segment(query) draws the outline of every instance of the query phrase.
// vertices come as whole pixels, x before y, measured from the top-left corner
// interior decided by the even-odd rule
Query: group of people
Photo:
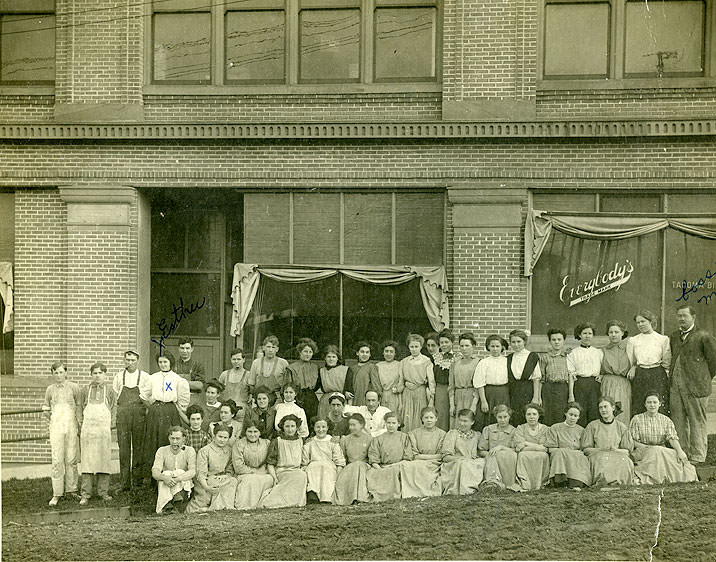
[[[243,352],[236,348],[231,355],[232,367],[208,382],[199,364],[190,358],[194,344],[188,339],[180,341],[180,361],[167,352],[156,359],[159,370],[150,376],[137,368],[138,356],[133,350],[125,353],[126,368],[105,383],[106,367],[99,362],[91,367],[92,382],[83,389],[68,380],[62,363],[51,366],[56,382],[48,388],[44,408],[51,416],[50,432],[53,460],[53,506],[64,496],[78,497],[77,459],[81,457],[82,481],[80,504],[86,504],[94,491],[108,501],[110,431],[115,418],[120,452],[120,491],[145,484],[150,472],[157,485],[157,512],[300,506],[311,500],[338,504],[446,494],[469,494],[486,485],[527,492],[550,484],[578,490],[585,486],[694,481],[697,477],[694,465],[704,462],[706,454],[706,405],[716,371],[716,339],[695,325],[695,310],[685,305],[676,311],[680,330],[669,337],[656,333],[656,315],[643,309],[634,318],[639,334],[626,338],[626,326],[618,320],[607,323],[608,345],[600,350],[590,345],[597,329],[590,322],[579,324],[573,332],[581,346],[565,352],[565,330],[549,329],[549,351],[540,354],[526,350],[527,333],[513,329],[508,342],[494,333],[485,339],[486,358],[477,359],[475,335],[466,332],[457,337],[458,352],[449,329],[425,338],[415,333],[407,336],[408,357],[397,361],[398,343],[384,342],[382,362],[371,362],[371,347],[363,341],[356,346],[357,364],[346,367],[336,346],[327,346],[322,367],[312,361],[318,347],[310,338],[301,339],[296,347],[299,360],[291,364],[278,356],[279,340],[271,335],[264,340],[261,353],[245,371]]]

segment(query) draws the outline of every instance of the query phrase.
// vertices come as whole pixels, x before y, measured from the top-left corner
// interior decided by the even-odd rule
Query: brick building
[[[360,269],[393,265],[444,267],[451,329],[474,331],[479,338],[517,328],[530,328],[535,350],[545,345],[546,328],[592,318],[601,327],[612,315],[629,322],[640,306],[660,313],[666,333],[674,329],[673,304],[690,296],[704,325],[716,329],[716,301],[709,304],[716,246],[710,233],[716,230],[716,12],[713,0],[159,0],[0,0],[0,261],[12,265],[14,329],[2,334],[2,411],[34,408],[41,402],[52,360],[66,361],[72,379],[86,382],[90,363],[101,359],[116,372],[126,348],[139,349],[143,369],[153,370],[162,320],[171,322],[174,305],[198,306],[170,336],[191,335],[210,373],[218,375],[235,343],[252,353],[263,334],[279,333],[284,357],[298,338],[310,334],[322,344],[340,342],[347,357],[356,339],[404,338],[407,329],[430,330],[417,280],[394,286],[373,285],[342,275],[296,286],[264,277],[241,333],[232,335],[234,265],[342,265]],[[524,232],[534,208],[581,227],[576,235],[554,227],[537,261]],[[3,439],[42,435],[47,429],[38,415],[3,417]],[[3,444],[3,460],[48,460],[47,440]],[[619,239],[595,239],[599,228],[632,229],[649,224],[647,230]],[[682,281],[697,282],[688,295]]]

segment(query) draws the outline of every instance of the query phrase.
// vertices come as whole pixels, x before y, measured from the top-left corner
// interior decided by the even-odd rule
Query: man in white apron
[[[79,477],[77,467],[79,452],[79,427],[82,415],[82,391],[77,383],[66,380],[67,375],[65,365],[60,362],[55,362],[51,368],[55,383],[47,388],[42,408],[44,415],[50,419],[49,429],[52,461],[51,475],[53,491],[53,496],[49,502],[50,507],[56,506],[63,495],[71,499],[78,499],[77,491]]]
[[[82,498],[79,505],[87,505],[93,493],[94,481],[96,479],[96,494],[105,501],[111,500],[109,489],[111,465],[111,429],[114,409],[116,405],[116,396],[112,388],[105,380],[107,369],[103,363],[94,363],[91,368],[92,381],[85,390],[83,418],[80,436],[81,452],[82,487]]]

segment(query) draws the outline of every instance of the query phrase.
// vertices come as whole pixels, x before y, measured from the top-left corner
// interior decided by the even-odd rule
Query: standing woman
[[[607,334],[609,338],[609,344],[602,349],[603,355],[601,370],[602,379],[601,384],[601,394],[605,396],[612,396],[621,409],[621,413],[615,417],[627,426],[631,417],[631,383],[628,377],[631,365],[627,352],[626,327],[620,320],[610,320],[606,326]]]
[[[328,416],[330,411],[329,401],[332,394],[337,393],[343,395],[348,367],[344,365],[338,347],[334,345],[329,345],[325,348],[324,355],[324,365],[319,370],[320,386],[323,393],[319,402],[318,416],[324,418]]]
[[[397,412],[402,411],[402,400],[401,396],[404,389],[404,385],[400,362],[395,360],[398,349],[398,345],[396,341],[389,340],[383,343],[383,353],[384,361],[381,361],[376,364],[381,387],[380,392],[380,404],[392,411]]]
[[[400,362],[405,386],[402,397],[403,401],[404,431],[407,433],[421,426],[421,413],[422,409],[433,403],[435,384],[432,361],[420,352],[425,339],[418,334],[409,334],[405,340],[411,354]]]
[[[365,405],[365,394],[370,390],[379,391],[380,385],[377,368],[374,363],[370,362],[371,354],[371,349],[369,344],[364,341],[360,341],[356,346],[356,355],[358,363],[350,366],[347,372],[345,384],[345,392],[346,396],[353,406],[361,406]]]
[[[577,423],[581,414],[581,406],[575,402],[570,402],[565,411],[565,422],[556,423],[549,428],[546,443],[550,456],[550,478],[555,487],[562,487],[567,486],[574,491],[591,484],[591,471],[589,461],[581,449],[581,441],[584,428]]]
[[[585,426],[590,422],[599,418],[598,404],[601,387],[601,368],[603,353],[601,349],[596,348],[591,345],[596,329],[590,321],[576,325],[573,336],[580,341],[580,346],[572,350],[567,356],[567,363],[568,371],[573,383],[573,398],[583,406],[582,416],[580,420],[580,425]]]
[[[503,354],[507,347],[507,343],[500,335],[492,334],[485,339],[485,347],[490,355],[480,360],[474,372],[473,385],[477,390],[480,403],[480,411],[477,422],[477,428],[481,430],[490,424],[495,422],[495,418],[491,411],[498,405],[510,406],[510,399],[508,381],[507,359]]]
[[[300,507],[306,505],[307,475],[301,468],[303,441],[297,432],[304,420],[292,414],[288,414],[279,421],[280,434],[270,444],[267,456],[267,467],[275,485],[265,494],[259,503],[259,507],[269,508],[288,507]]]
[[[436,386],[435,391],[434,405],[439,414],[438,427],[446,431],[450,430],[451,424],[449,389],[449,380],[451,368],[455,361],[461,356],[453,351],[453,343],[454,337],[452,333],[449,329],[444,329],[438,334],[439,350],[433,356],[433,369]]]
[[[428,358],[432,359],[439,350],[439,335],[435,332],[429,332],[424,339],[425,352],[424,353]]]
[[[196,463],[196,485],[193,496],[186,509],[186,513],[197,513],[234,508],[237,480],[233,475],[232,450],[228,443],[232,433],[232,428],[221,424],[216,427],[213,441],[198,452]]]
[[[544,417],[544,423],[549,426],[560,422],[569,402],[573,402],[573,382],[569,376],[567,364],[567,355],[564,349],[564,344],[566,337],[566,331],[561,328],[550,328],[547,332],[549,343],[548,351],[540,355],[540,367],[542,375],[541,384],[541,396],[543,401]]]
[[[156,360],[160,370],[150,375],[151,391],[149,401],[150,405],[147,412],[144,441],[144,452],[145,466],[153,466],[156,452],[159,447],[169,444],[168,439],[168,431],[170,427],[178,425],[189,425],[185,413],[190,401],[190,391],[188,381],[173,371],[175,360],[174,356],[166,350],[163,355],[158,356]]]
[[[632,393],[631,416],[644,412],[647,392],[653,389],[659,393],[660,401],[660,412],[668,416],[669,382],[667,371],[671,361],[671,350],[668,336],[663,335],[655,331],[657,324],[657,319],[654,313],[643,308],[633,317],[640,333],[627,340],[627,351],[632,367]]]
[[[335,485],[335,490],[331,501],[337,505],[350,505],[355,502],[368,502],[370,498],[367,486],[367,475],[370,467],[367,463],[369,446],[372,438],[364,429],[366,421],[360,413],[354,413],[348,418],[349,434],[341,437],[340,446],[347,466],[339,472]]]
[[[457,415],[461,410],[468,409],[476,413],[478,397],[477,392],[473,384],[473,378],[479,359],[474,356],[477,343],[473,333],[466,332],[459,335],[460,357],[455,360],[450,367],[448,389],[448,393],[450,408],[451,427],[458,427]]]
[[[515,429],[510,423],[512,411],[506,404],[500,404],[494,407],[493,412],[496,422],[484,428],[478,445],[481,452],[481,456],[485,457],[484,483],[494,485],[514,491],[519,491],[520,487],[516,483],[516,472],[517,454],[514,448],[514,435]]]
[[[589,423],[582,436],[581,445],[590,462],[592,482],[594,486],[627,485],[632,483],[634,472],[634,467],[629,455],[634,447],[633,441],[627,427],[614,417],[615,401],[611,397],[601,396],[598,403],[600,418]]]
[[[234,508],[239,510],[252,509],[257,507],[261,497],[273,487],[273,479],[268,471],[266,463],[270,441],[261,437],[261,427],[254,421],[249,419],[244,425],[244,432],[242,438],[236,441],[232,450],[232,463],[238,482],[234,504]]]
[[[546,444],[549,428],[545,425],[538,422],[543,412],[538,404],[530,403],[524,406],[524,416],[526,423],[519,425],[515,431],[514,442],[517,453],[516,479],[522,491],[536,490],[545,486],[549,481],[550,465],[548,451]]]
[[[400,470],[401,490],[401,498],[417,497],[438,496],[443,492],[440,480],[440,469],[442,457],[442,447],[446,432],[437,426],[438,416],[435,408],[429,406],[422,409],[420,413],[422,426],[413,430],[409,433],[414,459],[409,462],[403,463]]]
[[[310,420],[318,414],[319,402],[315,392],[320,388],[319,371],[318,366],[311,362],[312,357],[318,350],[316,343],[311,338],[301,338],[296,346],[296,350],[299,356],[299,361],[290,364],[285,373],[285,382],[290,382],[293,384],[297,394],[296,399],[297,404],[303,408],[306,414],[307,419]]]
[[[510,348],[514,351],[507,355],[507,363],[510,398],[510,405],[515,412],[513,423],[517,427],[525,422],[524,408],[526,404],[541,404],[540,382],[541,374],[539,362],[539,355],[526,349],[527,335],[524,330],[512,330],[509,335]]]

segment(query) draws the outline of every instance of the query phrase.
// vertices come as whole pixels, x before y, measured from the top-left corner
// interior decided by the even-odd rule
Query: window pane
[[[252,11],[230,12],[226,14],[226,79],[232,81],[284,82],[285,44],[285,16],[283,10],[266,11]]]
[[[678,329],[675,312],[675,307],[683,303],[694,306],[698,325],[712,334],[716,333],[716,254],[713,241],[691,236],[672,229],[666,229],[666,292],[665,329],[667,334]],[[686,281],[686,290],[683,289]]]
[[[661,197],[657,195],[632,196],[626,195],[615,194],[611,195],[600,195],[600,212],[620,212],[643,213],[656,213],[661,211]]]
[[[179,274],[154,272],[151,276],[151,335],[161,335],[163,326],[165,335],[176,320],[174,310],[178,310],[179,322],[172,334],[202,337],[218,337],[220,326],[220,300],[221,274]],[[192,306],[197,309],[189,315],[188,313]],[[186,314],[181,315],[182,305]]]
[[[200,214],[186,215],[188,230],[188,267],[196,270],[220,269],[224,242],[224,221],[223,214],[219,212],[205,211]]]
[[[0,17],[0,80],[7,82],[55,82],[55,16],[51,14],[20,14],[18,15],[4,15]]]
[[[244,261],[248,263],[269,264],[287,264],[289,260],[289,194],[246,194],[244,200],[245,219],[244,248]]]
[[[163,210],[152,215],[151,236],[151,260],[153,269],[174,268],[185,268],[185,236],[186,228],[185,223],[186,213]]]
[[[400,264],[413,265],[427,264],[432,265],[443,264],[444,219],[444,194],[422,193],[415,194],[396,194],[396,262]]]
[[[153,77],[154,81],[195,82],[209,81],[211,77],[210,72],[210,41],[211,17],[209,13],[155,13],[154,18],[154,68]]]
[[[668,213],[700,213],[709,212],[716,208],[716,193],[693,194],[668,194]]]
[[[544,60],[544,78],[590,77],[606,77],[608,72],[608,54],[610,9],[608,3],[548,4],[545,11]]]
[[[703,74],[704,17],[705,6],[703,1],[655,1],[647,2],[627,2],[626,14],[625,74],[655,76],[663,74]]]
[[[435,66],[436,26],[437,10],[433,8],[381,8],[375,10],[375,79],[416,78],[421,79],[434,78],[436,73]]]
[[[300,15],[300,77],[302,81],[357,81],[360,77],[360,9],[338,9],[336,10],[301,10]]]
[[[568,193],[562,194],[534,193],[532,202],[533,208],[538,210],[564,212],[592,212],[596,211],[595,202],[595,195],[591,194],[570,194]]]
[[[661,301],[661,232],[630,239],[606,241],[580,239],[553,231],[534,270],[532,294],[533,300],[532,331],[536,334],[545,334],[550,327],[562,327],[570,334],[578,323],[589,320],[596,324],[598,335],[603,335],[606,322],[612,319],[624,320],[632,334],[635,330],[631,317],[639,308],[647,308],[660,315]],[[614,283],[621,280],[625,282],[617,287]],[[629,263],[634,270],[629,272]]]
[[[245,326],[243,345],[247,355],[253,356],[255,351],[267,335],[276,335],[280,342],[279,355],[290,360],[297,358],[294,346],[301,337],[309,337],[315,340],[322,351],[328,344],[338,345],[339,327],[340,279],[337,275],[321,281],[300,284],[284,283],[261,277],[257,296]]]
[[[345,194],[344,199],[344,261],[348,264],[391,264],[391,248],[392,196],[388,193],[376,194]]]
[[[319,194],[294,194],[294,263],[321,264],[340,263],[340,194]]]

